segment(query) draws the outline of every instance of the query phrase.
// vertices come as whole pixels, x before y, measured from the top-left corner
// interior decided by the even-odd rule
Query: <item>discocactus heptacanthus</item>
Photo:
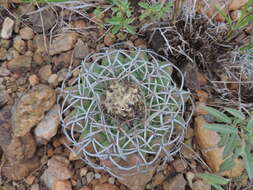
[[[71,148],[75,150],[75,153],[81,155],[84,161],[94,168],[104,169],[115,174],[115,171],[125,171],[124,175],[130,175],[146,168],[163,158],[171,159],[172,156],[179,151],[190,117],[185,115],[185,104],[189,98],[189,92],[183,90],[183,82],[180,85],[176,84],[171,77],[172,71],[177,72],[183,81],[183,74],[171,63],[166,59],[151,51],[132,47],[128,49],[106,49],[102,52],[87,56],[80,66],[71,72],[74,73],[79,72],[78,76],[69,80],[64,81],[62,88],[62,98],[60,114],[62,119],[63,131],[72,143]]]

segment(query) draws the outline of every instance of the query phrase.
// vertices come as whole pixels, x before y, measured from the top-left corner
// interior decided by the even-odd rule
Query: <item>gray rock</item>
[[[93,172],[88,172],[86,175],[87,183],[89,183],[94,179],[95,175]]]
[[[0,77],[5,77],[11,74],[9,70],[3,67],[0,67]]]
[[[80,59],[82,59],[86,57],[89,53],[89,49],[87,45],[80,39],[79,38],[75,46],[74,51],[74,57]]]
[[[33,28],[37,33],[42,33],[44,29],[45,33],[46,32],[50,30],[55,24],[57,20],[56,16],[51,8],[46,8],[48,9],[42,9],[44,10],[37,12],[39,11],[34,12],[34,13],[29,15],[29,19],[30,19],[33,25],[32,29]]]
[[[7,39],[11,38],[13,31],[14,26],[15,22],[10,18],[9,17],[5,18],[5,19],[3,23],[1,32],[1,36],[3,39]]]
[[[60,120],[58,112],[58,107],[56,104],[51,110],[47,112],[44,118],[38,124],[35,128],[34,132],[35,136],[37,142],[43,144],[48,142],[52,137],[56,135],[58,127],[60,123]]]

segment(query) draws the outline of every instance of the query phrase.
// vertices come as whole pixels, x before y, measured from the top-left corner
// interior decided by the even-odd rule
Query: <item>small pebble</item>
[[[22,28],[19,32],[21,37],[21,38],[25,40],[29,40],[33,39],[34,35],[34,33],[32,29],[33,28],[27,27]]]
[[[3,23],[2,27],[1,36],[3,39],[7,39],[11,38],[12,35],[15,22],[10,18],[8,17],[6,17]]]
[[[30,85],[34,86],[38,84],[39,82],[39,78],[34,74],[30,76],[29,77],[29,81]]]
[[[19,53],[24,54],[26,51],[27,47],[26,46],[26,42],[23,40],[22,40],[20,36],[16,36],[14,39],[13,46]]]
[[[97,173],[95,175],[95,179],[100,179],[101,177],[101,175]]]
[[[93,172],[88,172],[86,176],[87,182],[88,184],[94,179],[95,175]]]
[[[30,190],[39,190],[39,184],[34,184],[32,185]]]
[[[57,74],[53,74],[49,76],[48,81],[48,82],[51,86],[56,87],[58,84],[58,75]]]
[[[115,182],[115,178],[114,177],[110,177],[108,180],[108,181],[110,184],[114,184]]]
[[[81,168],[80,171],[80,176],[82,177],[86,175],[88,171],[89,170],[85,167],[83,168]]]
[[[0,60],[2,60],[3,61],[7,59],[7,50],[4,48],[0,48]]]

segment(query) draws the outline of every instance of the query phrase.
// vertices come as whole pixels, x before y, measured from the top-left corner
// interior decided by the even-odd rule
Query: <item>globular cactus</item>
[[[96,53],[86,57],[80,66],[71,72],[80,74],[75,78],[69,79],[64,82],[62,88],[62,97],[60,114],[64,133],[72,143],[71,148],[86,162],[91,166],[98,169],[103,169],[116,175],[130,175],[141,171],[162,159],[171,159],[172,156],[179,151],[191,116],[185,114],[185,107],[186,103],[190,98],[190,92],[183,90],[183,74],[171,63],[166,59],[149,50],[145,50],[138,48],[132,47],[128,49],[117,49],[113,48],[107,49],[100,53]],[[181,79],[180,84],[176,84],[172,77],[172,72],[178,72]]]

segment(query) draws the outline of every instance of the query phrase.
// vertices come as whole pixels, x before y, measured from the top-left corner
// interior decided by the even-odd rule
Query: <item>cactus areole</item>
[[[121,81],[117,80],[112,80],[114,81],[110,81],[108,86],[106,89],[104,97],[102,99],[102,105],[106,114],[107,114],[113,118],[120,119],[118,120],[125,121],[130,120],[130,121],[135,118],[142,118],[144,114],[145,108],[144,102],[144,98],[142,95],[141,89],[135,84],[129,81],[125,80]]]
[[[183,75],[179,69],[166,59],[151,51],[145,50],[138,48],[132,47],[128,49],[106,49],[102,52],[87,56],[80,66],[73,70],[72,73],[80,73],[77,77],[65,80],[62,87],[61,100],[59,103],[61,104],[60,115],[64,132],[72,144],[70,148],[92,167],[99,169],[103,169],[115,175],[131,175],[135,173],[141,172],[162,159],[168,160],[180,150],[181,144],[184,138],[185,131],[190,120],[190,114],[185,114],[186,103],[190,98],[190,92],[183,90],[183,84],[177,84],[173,81],[172,72],[177,72],[183,82]],[[124,172],[119,174],[119,171]]]

